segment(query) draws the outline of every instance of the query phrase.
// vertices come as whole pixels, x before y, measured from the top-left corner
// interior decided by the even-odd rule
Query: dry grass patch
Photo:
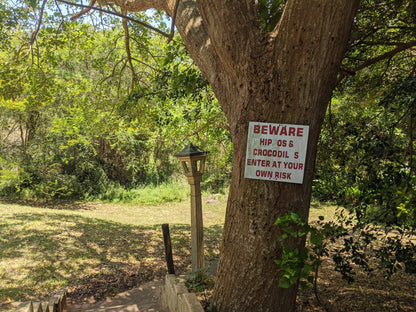
[[[0,310],[8,310],[12,301],[21,301],[46,296],[63,287],[67,287],[70,292],[70,299],[78,301],[91,296],[97,299],[134,287],[146,281],[161,278],[166,272],[161,224],[170,223],[175,265],[179,272],[188,270],[190,266],[190,208],[187,202],[154,206],[117,205],[98,203],[76,204],[72,207],[66,203],[46,204],[38,202],[34,205],[0,204]],[[204,206],[206,246],[207,257],[218,257],[225,203]]]

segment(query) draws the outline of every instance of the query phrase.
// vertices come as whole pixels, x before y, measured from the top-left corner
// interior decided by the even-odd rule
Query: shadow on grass
[[[160,225],[148,226],[136,226],[80,216],[61,214],[22,213],[4,217],[0,222],[0,303],[9,299],[15,301],[48,295],[63,287],[68,287],[71,299],[76,301],[91,296],[97,299],[134,287],[147,281],[162,278],[167,272],[164,256],[163,234]],[[178,272],[189,270],[191,258],[190,225],[170,225],[175,267]],[[212,226],[205,229],[206,259],[218,257],[222,226]]]

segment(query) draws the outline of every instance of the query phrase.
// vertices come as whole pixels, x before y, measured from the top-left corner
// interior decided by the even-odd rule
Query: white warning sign
[[[309,130],[309,126],[301,125],[279,124],[256,122],[250,122],[249,125],[246,156],[245,167],[245,178],[257,179],[302,184],[303,180]]]

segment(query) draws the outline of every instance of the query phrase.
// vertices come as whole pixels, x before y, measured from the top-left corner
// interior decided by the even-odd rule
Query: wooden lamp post
[[[192,256],[192,268],[193,272],[198,272],[199,277],[201,273],[200,271],[204,266],[203,228],[203,222],[200,184],[205,166],[205,159],[208,153],[208,152],[200,149],[192,144],[189,144],[180,152],[173,156],[178,157],[181,162],[184,173],[187,178],[191,188],[191,232],[192,248],[191,252]]]

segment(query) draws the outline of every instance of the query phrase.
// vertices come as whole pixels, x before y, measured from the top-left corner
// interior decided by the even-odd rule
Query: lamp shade
[[[176,157],[190,157],[194,156],[205,155],[209,153],[208,151],[205,151],[196,146],[191,143],[192,144],[187,145],[182,151],[174,155]]]
[[[192,144],[189,144],[180,152],[174,155],[176,157],[181,161],[182,167],[185,175],[188,179],[188,183],[193,183],[201,181],[201,177],[204,172],[205,164],[205,159],[208,153],[207,151],[204,151],[197,147]]]

